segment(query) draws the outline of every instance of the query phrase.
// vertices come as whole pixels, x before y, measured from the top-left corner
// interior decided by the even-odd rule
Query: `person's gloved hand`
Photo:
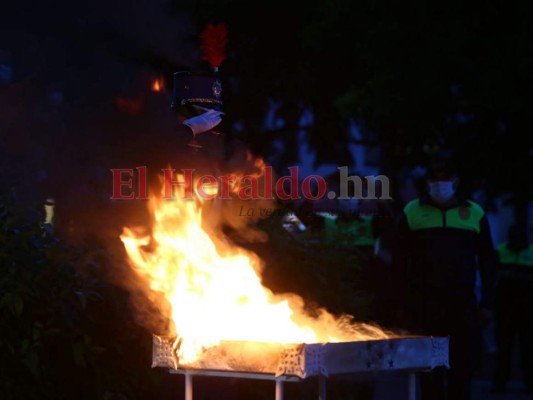
[[[221,117],[225,113],[211,109],[204,113],[194,117],[189,118],[182,123],[190,127],[194,135],[196,135],[210,130],[216,126],[220,123],[222,119]]]

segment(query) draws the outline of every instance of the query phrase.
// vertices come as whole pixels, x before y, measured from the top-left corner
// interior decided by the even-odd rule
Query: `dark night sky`
[[[140,2],[116,1],[110,2],[98,1],[76,3],[56,0],[51,2],[12,2],[7,5],[7,11],[2,13],[2,32],[1,45],[15,51],[15,58],[21,58],[19,74],[29,73],[28,69],[44,64],[50,68],[84,69],[89,67],[95,49],[120,57],[149,60],[151,57],[161,63],[179,64],[188,58],[198,56],[190,49],[185,49],[180,41],[191,29],[190,21],[178,12],[170,15],[168,1]],[[23,65],[26,60],[33,66]]]

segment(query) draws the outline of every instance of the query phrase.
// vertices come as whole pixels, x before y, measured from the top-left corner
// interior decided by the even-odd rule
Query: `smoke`
[[[265,164],[261,157],[254,156],[242,142],[233,147],[233,151],[224,164],[223,169],[224,175],[242,177],[235,187],[231,200],[221,200],[217,206],[219,210],[217,223],[219,231],[229,232],[240,241],[251,243],[268,241],[268,235],[257,227],[257,223],[272,213],[278,206],[276,200],[267,194],[274,192],[272,186],[275,178],[270,179],[265,174]],[[249,195],[256,191],[254,196]],[[212,213],[207,216],[211,217]]]
[[[273,301],[280,300],[288,301],[290,308],[294,311],[293,318],[298,325],[310,327],[317,335],[320,342],[342,342],[368,340],[377,340],[397,337],[401,336],[398,332],[394,332],[374,324],[357,321],[354,316],[347,314],[335,315],[329,312],[326,308],[318,306],[310,306],[306,304],[303,298],[295,294],[287,293],[273,296]]]

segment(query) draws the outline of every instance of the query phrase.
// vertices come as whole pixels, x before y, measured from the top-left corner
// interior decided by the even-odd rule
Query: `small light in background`
[[[161,92],[164,88],[164,82],[163,78],[159,77],[160,78],[155,78],[152,83],[152,91],[157,92]]]

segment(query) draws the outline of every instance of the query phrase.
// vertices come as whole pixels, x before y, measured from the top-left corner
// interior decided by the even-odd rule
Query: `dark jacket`
[[[476,273],[479,268],[482,284],[481,306],[491,309],[494,303],[496,256],[487,218],[483,209],[472,201],[464,199],[458,201],[454,206],[444,209],[435,206],[427,196],[409,202],[405,207],[397,225],[395,248],[393,253],[394,283],[400,294],[400,301],[405,301],[416,307],[418,303],[428,301],[443,305],[468,302],[475,306]]]

